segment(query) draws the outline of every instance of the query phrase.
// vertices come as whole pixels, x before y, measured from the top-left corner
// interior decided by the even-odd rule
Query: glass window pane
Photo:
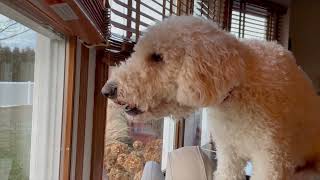
[[[32,113],[34,78],[35,53],[34,49],[36,44],[36,32],[22,25],[17,22],[2,15],[0,15],[0,170],[0,177],[4,180],[25,180],[29,179],[30,150],[31,146],[32,117]]]
[[[0,180],[40,180],[44,179],[49,180],[54,180],[58,178],[59,174],[59,169],[61,137],[64,76],[65,54],[65,41],[61,38],[51,39],[5,16],[0,14]],[[36,26],[38,25],[30,20],[28,23]],[[17,16],[13,15],[16,19],[20,14],[16,13]],[[7,10],[14,12],[14,10],[8,8]]]
[[[108,101],[106,130],[105,141],[105,154],[104,165],[105,175],[111,179],[141,179],[143,169],[146,162],[150,161],[154,161],[161,165],[162,151],[163,125],[163,119],[157,120],[148,120],[141,122],[135,122],[130,120],[121,108],[110,101]]]

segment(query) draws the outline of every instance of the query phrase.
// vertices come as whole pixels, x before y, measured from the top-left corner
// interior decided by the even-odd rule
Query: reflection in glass
[[[127,179],[141,179],[143,169],[146,162],[150,161],[154,161],[161,164],[162,148],[163,124],[163,120],[159,120],[140,122],[133,122],[127,119],[123,111],[109,100],[107,111],[107,121],[105,141],[105,157],[104,161],[105,173],[109,180],[122,179],[126,180]]]

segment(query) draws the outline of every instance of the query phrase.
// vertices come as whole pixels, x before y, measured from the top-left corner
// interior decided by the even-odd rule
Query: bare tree
[[[1,21],[0,22],[0,41],[12,38],[24,33],[25,33],[30,30],[30,29],[20,24],[13,20],[9,19]]]

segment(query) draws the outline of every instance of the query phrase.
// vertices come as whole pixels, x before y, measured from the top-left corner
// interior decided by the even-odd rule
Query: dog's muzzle
[[[113,81],[109,82],[107,82],[102,89],[101,92],[103,95],[110,99],[116,99],[117,97],[117,83]]]

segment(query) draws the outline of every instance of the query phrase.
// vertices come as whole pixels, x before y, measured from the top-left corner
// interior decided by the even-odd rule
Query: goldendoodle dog
[[[287,50],[273,42],[253,40],[240,40],[228,33],[220,29],[210,21],[194,17],[185,16],[183,17],[172,17],[149,28],[135,46],[134,52],[128,60],[115,69],[110,79],[102,89],[102,93],[124,108],[128,115],[135,119],[142,119],[159,118],[170,114],[179,118],[184,117],[199,108],[207,107],[213,135],[216,144],[218,165],[213,179],[220,180],[245,180],[244,168],[247,161],[253,162],[253,180],[265,180],[320,179],[311,175],[318,173],[320,163],[320,101],[311,82],[304,72],[298,67],[292,54]]]

